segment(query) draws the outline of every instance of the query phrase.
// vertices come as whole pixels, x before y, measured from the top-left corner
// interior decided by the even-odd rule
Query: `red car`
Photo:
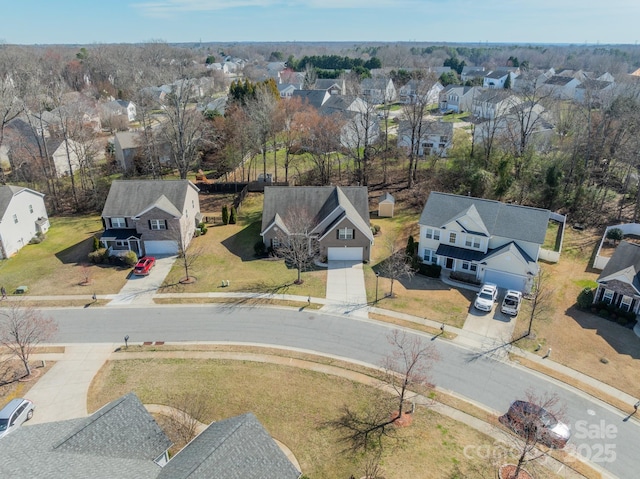
[[[154,266],[156,261],[154,257],[142,257],[138,262],[134,268],[133,273],[136,275],[148,275],[150,271]]]

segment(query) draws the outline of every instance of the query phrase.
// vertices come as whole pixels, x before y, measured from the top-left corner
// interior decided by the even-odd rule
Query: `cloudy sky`
[[[636,44],[640,38],[640,0],[486,0],[482,1],[472,0],[0,0],[2,19],[0,30],[0,43],[23,44],[53,44],[130,43],[160,40],[168,42],[305,41],[399,41],[605,44],[612,43]]]

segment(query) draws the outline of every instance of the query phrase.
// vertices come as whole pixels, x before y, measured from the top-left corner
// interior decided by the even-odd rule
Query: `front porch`
[[[142,256],[141,235],[132,230],[114,229],[109,230],[105,230],[101,236],[100,241],[101,245],[108,250],[110,255],[119,256],[129,251],[135,252],[138,257]]]

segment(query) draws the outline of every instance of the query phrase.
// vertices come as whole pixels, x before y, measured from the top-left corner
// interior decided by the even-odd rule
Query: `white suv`
[[[491,311],[497,299],[498,289],[496,284],[490,283],[486,283],[481,286],[481,290],[477,293],[474,305],[476,309],[487,312]]]
[[[0,438],[12,432],[20,426],[24,422],[32,418],[35,406],[29,399],[16,398],[7,403],[0,411]]]

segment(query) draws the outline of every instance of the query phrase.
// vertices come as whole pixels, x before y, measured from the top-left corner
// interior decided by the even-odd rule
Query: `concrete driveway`
[[[139,304],[153,304],[153,296],[164,281],[171,269],[177,257],[175,256],[169,256],[167,257],[156,257],[156,264],[147,276],[137,276],[130,273],[128,280],[120,291],[106,306],[120,306],[134,303]]]
[[[497,303],[490,312],[479,311],[475,308],[472,301],[466,320],[463,327],[463,331],[471,333],[475,338],[472,342],[480,343],[482,350],[489,352],[495,357],[505,357],[509,350],[514,328],[516,323],[515,318],[501,313],[500,307],[505,291],[499,294]]]
[[[364,318],[368,318],[368,305],[367,301],[362,261],[329,261],[328,265],[326,299],[329,301],[321,310],[335,314],[344,314]]]

